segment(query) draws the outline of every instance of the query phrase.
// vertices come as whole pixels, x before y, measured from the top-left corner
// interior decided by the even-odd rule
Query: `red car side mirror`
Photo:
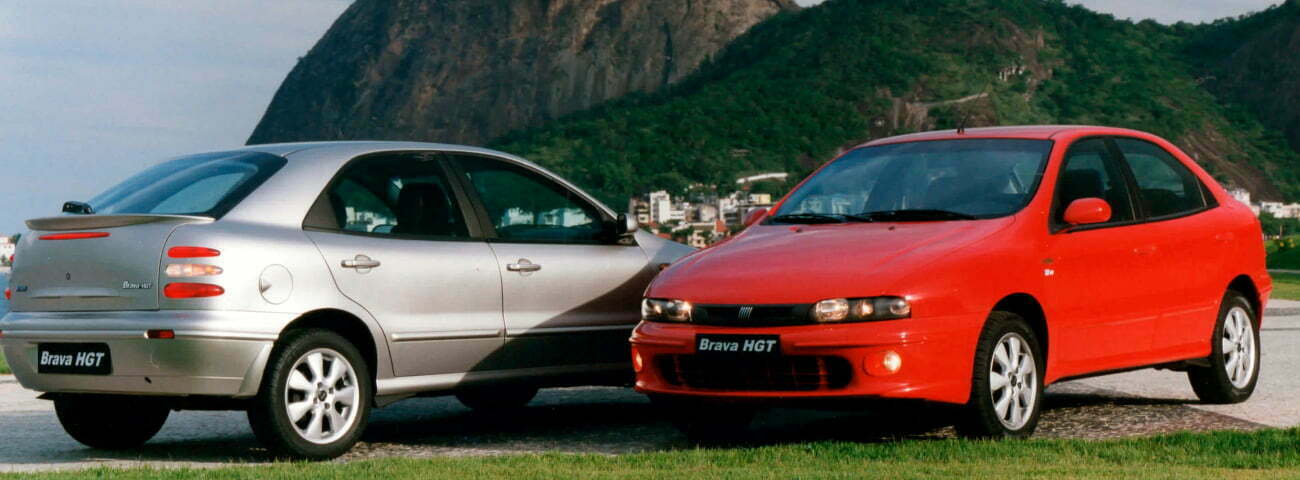
[[[743,226],[748,227],[757,222],[767,215],[769,209],[765,207],[751,209],[745,216],[743,220]]]
[[[1065,212],[1064,217],[1064,221],[1071,226],[1076,226],[1103,223],[1109,221],[1112,215],[1112,210],[1109,204],[1104,200],[1100,198],[1081,198],[1070,203]]]

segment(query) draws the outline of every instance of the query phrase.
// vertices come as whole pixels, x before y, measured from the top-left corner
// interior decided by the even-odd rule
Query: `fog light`
[[[848,300],[843,298],[823,300],[815,305],[812,312],[814,319],[819,322],[836,322],[844,320],[848,316],[850,308]]]
[[[893,350],[887,350],[882,352],[874,352],[868,355],[864,360],[864,367],[868,374],[875,376],[885,376],[894,374],[901,370],[902,360],[901,355]]]
[[[175,339],[175,332],[172,330],[148,330],[146,333],[146,337],[150,339]]]
[[[635,373],[642,373],[644,366],[644,362],[642,357],[639,351],[634,347],[632,349],[632,365]]]

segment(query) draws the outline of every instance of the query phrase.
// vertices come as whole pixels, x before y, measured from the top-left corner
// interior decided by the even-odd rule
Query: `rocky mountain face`
[[[307,140],[394,139],[479,144],[510,131],[529,127],[633,93],[650,93],[682,80],[752,26],[782,11],[798,9],[791,0],[357,0],[288,75],[250,139],[249,144]]]
[[[1300,157],[1254,114],[1208,88],[1204,62],[1239,61],[1258,48],[1259,63],[1294,62],[1297,49],[1260,36],[1259,46],[1236,53],[1241,38],[1207,42],[1214,50],[1228,45],[1228,51],[1211,53],[1196,39],[1208,39],[1220,27],[1243,39],[1254,27],[1241,28],[1242,19],[1206,26],[1134,23],[1055,0],[829,0],[821,5],[769,19],[735,41],[720,56],[678,87],[643,98],[628,98],[527,131],[513,133],[493,143],[496,148],[522,155],[558,172],[614,202],[632,194],[660,189],[683,191],[698,182],[723,188],[741,175],[782,170],[798,178],[856,144],[885,136],[966,125],[1085,124],[1125,127],[1152,132],[1179,145],[1225,185],[1249,190],[1256,200],[1300,200]],[[1276,78],[1271,87],[1241,87],[1262,99],[1295,94],[1294,75],[1259,76],[1259,67],[1242,67],[1243,79]],[[1278,120],[1299,110],[1278,105]]]

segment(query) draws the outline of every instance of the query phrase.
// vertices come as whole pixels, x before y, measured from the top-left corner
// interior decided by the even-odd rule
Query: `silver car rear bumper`
[[[120,312],[13,312],[0,319],[4,355],[18,381],[26,388],[42,392],[168,395],[206,395],[236,397],[250,397],[256,395],[272,347],[279,334],[296,316],[288,314],[209,311],[124,311]],[[52,374],[37,372],[38,345],[44,343],[103,343],[108,345],[112,361],[112,373],[108,375]],[[150,330],[173,330],[174,339],[148,339],[145,333]]]

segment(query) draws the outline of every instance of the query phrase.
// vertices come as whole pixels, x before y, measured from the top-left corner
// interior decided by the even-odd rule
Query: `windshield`
[[[95,214],[162,214],[207,216],[218,218],[223,215],[287,162],[282,157],[258,152],[226,152],[187,156],[165,162],[143,171],[88,201]]]
[[[771,220],[777,223],[835,223],[849,221],[906,221],[957,220],[1000,217],[1019,211],[1028,203],[1040,182],[1052,142],[1047,140],[991,139],[962,139],[958,140],[923,141],[861,148],[850,152],[821,170],[791,195]]]

